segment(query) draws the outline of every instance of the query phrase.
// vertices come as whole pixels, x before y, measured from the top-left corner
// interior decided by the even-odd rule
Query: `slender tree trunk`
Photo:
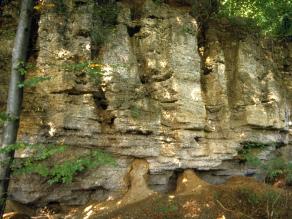
[[[12,64],[10,80],[7,103],[7,114],[12,119],[8,119],[4,125],[2,141],[2,148],[12,144],[16,143],[21,107],[23,92],[24,91],[17,86],[22,80],[23,76],[19,72],[19,67],[20,63],[24,63],[27,59],[27,55],[30,33],[34,0],[22,0],[21,9],[18,26],[13,49],[12,54]],[[2,218],[4,212],[8,189],[10,175],[11,171],[10,167],[12,162],[14,158],[14,152],[6,154],[0,154],[0,161],[1,162],[0,169],[0,217]]]

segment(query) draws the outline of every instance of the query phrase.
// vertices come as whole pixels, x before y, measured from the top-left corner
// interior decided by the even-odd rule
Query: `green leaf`
[[[78,63],[66,64],[64,66],[64,70],[75,73],[79,73],[82,72],[86,74],[95,84],[98,84],[100,82],[100,78],[102,77],[104,73],[103,68],[102,70],[103,65],[90,62],[80,62],[82,63]]]
[[[38,84],[44,81],[50,80],[52,78],[48,76],[36,76],[38,77],[29,78],[31,79],[26,79],[23,83],[19,83],[18,86],[19,88],[28,87],[34,87]]]
[[[14,144],[8,145],[4,147],[1,147],[0,149],[0,153],[9,153],[14,151],[17,150],[25,148],[25,144],[21,143],[18,143]]]
[[[238,1],[232,0],[225,0],[221,2],[219,13],[221,15],[230,18],[231,20],[238,17],[251,20],[261,29],[264,34],[272,36],[285,37],[292,36],[292,1],[288,0],[274,1],[276,0],[242,0]]]
[[[33,156],[28,158],[14,160],[12,167],[15,174],[27,174],[32,173],[37,174],[44,177],[47,177],[50,184],[57,183],[70,183],[73,179],[76,174],[102,165],[115,165],[116,163],[113,157],[109,154],[98,149],[92,150],[88,153],[73,159],[62,161],[49,165],[46,161],[55,155],[63,153],[69,147],[65,145],[53,145],[33,144],[17,143],[0,149],[0,153],[5,153],[13,151],[20,149],[31,149],[33,152]]]

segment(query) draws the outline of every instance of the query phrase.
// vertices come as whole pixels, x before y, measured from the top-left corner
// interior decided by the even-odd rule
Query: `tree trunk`
[[[10,80],[7,103],[7,112],[8,116],[13,119],[8,119],[5,123],[3,130],[2,144],[2,148],[12,144],[16,143],[21,107],[23,93],[22,89],[18,87],[18,84],[22,82],[23,76],[19,72],[19,67],[20,63],[24,63],[27,59],[27,55],[30,33],[34,0],[22,0],[21,9],[18,26],[13,49],[12,54],[12,64]],[[0,154],[0,163],[1,161],[0,170],[0,217],[2,218],[4,212],[8,189],[10,175],[11,171],[10,167],[12,162],[14,158],[14,152],[4,154]]]

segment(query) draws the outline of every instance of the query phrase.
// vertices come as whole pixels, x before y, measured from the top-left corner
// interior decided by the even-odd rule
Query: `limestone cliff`
[[[261,38],[224,20],[209,20],[205,28],[190,14],[191,8],[186,5],[174,4],[156,4],[150,0],[142,1],[117,1],[117,19],[102,45],[96,45],[92,33],[103,33],[103,23],[95,15],[98,5],[90,1],[63,0],[62,10],[49,10],[42,13],[36,25],[38,32],[31,60],[37,67],[37,71],[31,71],[28,76],[50,76],[51,79],[25,91],[19,139],[31,143],[60,143],[69,145],[71,149],[62,158],[73,157],[91,148],[100,148],[113,154],[119,164],[115,167],[101,167],[78,175],[72,184],[50,186],[42,179],[35,175],[17,177],[13,181],[10,188],[12,199],[25,203],[38,203],[59,202],[67,204],[83,204],[89,200],[100,200],[112,195],[121,195],[129,188],[125,177],[130,170],[131,162],[134,158],[142,158],[148,161],[150,173],[149,186],[155,191],[165,191],[170,189],[172,181],[178,171],[190,168],[198,170],[220,170],[222,174],[244,174],[246,170],[241,168],[235,170],[232,162],[243,141],[276,142],[288,145],[291,140],[292,78],[291,70],[292,44],[288,42],[278,42]],[[90,62],[103,64],[105,73],[97,85],[83,72],[66,71],[63,66],[69,63],[75,63]],[[6,60],[1,68],[0,108],[4,108],[9,68],[9,50],[6,46],[12,42],[4,35],[0,35],[6,45],[1,44],[0,57]],[[276,148],[270,147],[266,153],[268,154]],[[291,147],[287,146],[283,150],[291,151]]]

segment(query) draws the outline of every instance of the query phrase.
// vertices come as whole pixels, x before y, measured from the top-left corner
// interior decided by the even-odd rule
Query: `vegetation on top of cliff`
[[[223,17],[228,18],[231,23],[242,26],[244,24],[251,28],[257,28],[257,30],[267,36],[292,39],[292,1],[290,0],[217,0],[176,0],[176,2],[185,4],[192,5],[192,15],[204,26],[209,18]],[[169,1],[163,0],[152,0],[157,4],[161,4]]]
[[[249,25],[255,25],[259,27],[265,35],[268,35],[277,37],[292,38],[292,2],[289,0],[283,0],[279,1],[275,0],[222,0],[220,7],[219,14],[229,18],[235,22],[237,16],[238,17],[245,18]]]

